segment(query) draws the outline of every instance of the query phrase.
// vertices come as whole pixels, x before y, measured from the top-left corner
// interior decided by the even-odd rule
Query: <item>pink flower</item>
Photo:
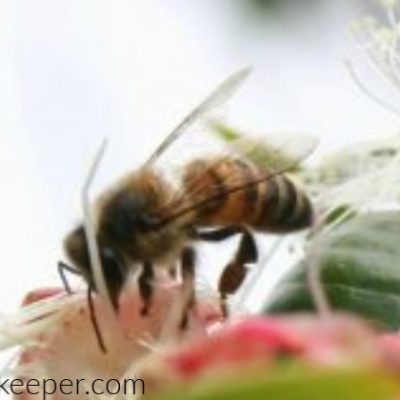
[[[89,316],[84,293],[78,293],[70,297],[64,297],[65,303],[60,311],[44,309],[42,314],[36,312],[30,322],[33,326],[52,318],[52,322],[36,332],[34,345],[26,346],[21,358],[19,376],[25,379],[44,377],[52,378],[59,384],[66,379],[73,381],[84,380],[86,384],[78,394],[74,393],[74,399],[87,398],[86,391],[93,395],[92,382],[97,379],[103,379],[95,385],[97,390],[106,391],[108,379],[143,379],[147,393],[164,390],[174,385],[186,385],[213,376],[242,376],[244,371],[251,371],[253,367],[272,372],[279,368],[286,368],[291,362],[305,369],[362,369],[381,370],[391,374],[400,372],[400,338],[396,335],[382,335],[357,317],[337,313],[327,318],[320,318],[314,315],[291,315],[267,317],[246,316],[221,323],[221,315],[214,303],[201,300],[191,313],[187,329],[181,330],[174,310],[181,295],[181,286],[163,277],[157,283],[153,307],[148,317],[141,317],[140,312],[141,304],[136,284],[129,286],[123,294],[117,326],[105,323],[104,311],[99,298],[95,299],[97,317],[104,337],[112,340],[105,355],[100,351]],[[57,300],[63,293],[59,288],[48,288],[35,291],[27,296],[24,303],[29,307]],[[60,400],[72,397],[57,390],[54,399]],[[35,400],[25,393],[23,400]],[[213,325],[218,320],[220,325]]]
[[[162,355],[150,356],[151,361],[144,365],[142,375],[160,387],[173,383],[184,383],[210,376],[226,375],[228,373],[243,375],[243,372],[257,366],[266,369],[279,366],[282,359],[291,360],[307,368],[317,369],[324,368],[387,368],[387,361],[377,342],[379,335],[358,317],[338,314],[324,319],[311,315],[292,315],[268,317],[246,317],[238,321],[225,324],[221,329],[207,336],[194,337]],[[396,343],[396,354],[400,359],[400,344]]]
[[[39,379],[43,377],[54,379],[58,383],[66,379],[74,381],[78,379],[84,380],[87,385],[81,387],[81,393],[74,395],[74,399],[87,398],[86,391],[91,392],[91,381],[101,378],[104,382],[97,381],[96,391],[103,391],[108,379],[120,379],[124,376],[141,378],[132,372],[143,357],[154,351],[168,341],[176,341],[196,335],[205,335],[207,326],[222,318],[219,309],[213,304],[202,301],[191,312],[186,330],[179,327],[181,319],[177,320],[171,313],[181,297],[181,285],[163,277],[156,284],[154,300],[149,316],[143,317],[140,312],[142,305],[136,284],[132,283],[125,291],[121,299],[117,325],[105,323],[104,309],[98,297],[94,299],[96,317],[99,322],[101,334],[106,340],[107,353],[105,355],[99,348],[90,318],[85,293],[80,292],[65,298],[66,302],[58,312],[50,311],[34,318],[30,321],[32,324],[44,322],[51,317],[54,321],[29,339],[35,344],[25,346],[19,366],[19,376],[25,379]],[[28,294],[25,298],[24,305],[34,307],[41,303],[50,302],[64,294],[60,288],[43,288]],[[71,396],[65,396],[57,390],[55,399],[71,398]],[[25,399],[32,400],[36,397],[26,395]],[[146,381],[146,390],[150,389]]]

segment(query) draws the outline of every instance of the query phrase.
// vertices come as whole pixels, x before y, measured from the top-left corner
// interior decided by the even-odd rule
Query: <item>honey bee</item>
[[[228,295],[233,294],[240,286],[246,275],[246,264],[256,262],[258,257],[253,231],[281,233],[298,231],[311,225],[313,218],[313,207],[308,197],[285,173],[291,165],[271,170],[259,166],[242,156],[230,154],[194,160],[185,165],[179,188],[167,180],[153,165],[160,156],[187,128],[234,92],[249,74],[249,69],[244,69],[228,78],[174,130],[140,169],[129,173],[99,197],[97,204],[96,235],[104,278],[113,307],[118,312],[119,298],[133,265],[142,265],[138,283],[143,305],[141,312],[145,316],[151,308],[153,289],[154,267],[169,266],[180,260],[183,280],[193,286],[196,263],[195,242],[200,241],[222,241],[234,235],[241,235],[238,248],[232,260],[225,268],[220,279],[218,288],[223,306]],[[66,236],[64,244],[66,254],[73,264],[73,271],[82,275],[92,289],[96,291],[84,227],[80,225]],[[307,154],[299,154],[298,162]],[[59,264],[60,269],[66,268],[65,264]]]

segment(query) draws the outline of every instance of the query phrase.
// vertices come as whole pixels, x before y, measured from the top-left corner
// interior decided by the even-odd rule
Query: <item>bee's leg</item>
[[[182,252],[181,261],[183,288],[184,303],[182,320],[180,326],[181,329],[185,329],[187,325],[188,321],[188,311],[192,308],[195,303],[195,268],[196,254],[194,248],[190,247],[186,247]]]
[[[168,269],[168,274],[171,279],[176,280],[177,280],[179,272],[176,265],[171,265]]]
[[[59,261],[57,265],[58,272],[61,280],[63,284],[65,290],[68,294],[72,294],[72,290],[67,279],[65,272],[68,272],[77,275],[81,276],[81,273],[77,270],[62,261]]]
[[[227,296],[235,293],[239,288],[245,279],[247,272],[246,263],[255,263],[258,259],[258,252],[254,237],[248,230],[244,230],[239,245],[239,247],[232,261],[228,263],[228,264],[223,271],[219,281],[218,288],[221,300],[221,307],[225,318],[228,314],[226,302]]]
[[[202,231],[196,229],[191,232],[190,233],[191,238],[199,240],[214,242],[222,241],[227,239],[231,237],[236,234],[243,232],[244,228],[240,226],[229,226],[227,227],[221,228],[213,230]]]
[[[143,306],[141,310],[141,316],[147,316],[149,312],[149,308],[150,308],[153,296],[154,278],[154,270],[153,265],[149,262],[145,262],[143,265],[142,271],[140,275],[138,280],[140,295],[143,302]]]
[[[242,237],[239,244],[239,247],[233,259],[224,269],[219,281],[218,289],[220,293],[221,305],[222,311],[225,317],[227,316],[228,312],[226,302],[227,296],[236,292],[244,280],[247,273],[247,270],[245,264],[249,263],[256,262],[258,257],[256,245],[252,234],[245,228],[241,226],[229,226],[218,229],[205,231],[194,230],[191,234],[192,238],[195,239],[213,242],[217,242],[225,240],[237,234],[241,233]]]

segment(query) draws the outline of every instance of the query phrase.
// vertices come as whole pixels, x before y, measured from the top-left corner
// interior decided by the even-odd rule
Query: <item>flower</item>
[[[148,357],[147,363],[143,363],[140,373],[144,380],[160,390],[177,387],[181,392],[191,384],[198,388],[203,384],[208,388],[208,381],[236,382],[241,380],[244,376],[248,378],[261,372],[271,377],[290,371],[295,367],[298,372],[313,371],[317,373],[325,371],[376,371],[389,377],[400,372],[400,339],[396,336],[382,335],[358,317],[342,314],[334,314],[326,319],[307,314],[267,317],[246,317],[226,324],[220,329],[207,336],[195,337],[161,354],[153,354]]]
[[[156,282],[153,303],[149,316],[143,317],[140,312],[142,304],[136,284],[128,285],[121,299],[117,326],[105,323],[102,303],[98,297],[94,299],[96,317],[102,337],[106,338],[106,353],[102,352],[93,329],[85,293],[79,292],[67,297],[60,288],[43,288],[28,294],[22,304],[33,309],[60,300],[60,295],[65,300],[60,310],[48,310],[25,322],[29,325],[40,324],[44,329],[33,330],[32,335],[24,340],[23,350],[16,373],[22,380],[50,378],[59,384],[67,379],[75,383],[78,379],[84,382],[81,393],[75,394],[74,399],[87,398],[87,392],[91,391],[90,383],[97,379],[104,380],[96,382],[96,391],[105,391],[106,382],[111,379],[121,379],[125,376],[140,378],[135,373],[136,366],[145,355],[155,352],[166,343],[173,343],[195,335],[204,335],[207,327],[222,318],[218,307],[203,299],[190,313],[187,327],[182,329],[176,315],[182,291],[181,285],[164,277]],[[55,395],[56,400],[70,397],[57,391]],[[25,399],[35,399],[25,393]],[[14,334],[10,330],[9,335]]]

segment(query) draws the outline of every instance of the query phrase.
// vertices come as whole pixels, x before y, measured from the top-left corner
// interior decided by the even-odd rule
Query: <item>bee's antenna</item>
[[[102,352],[106,354],[106,349],[104,343],[99,327],[95,312],[92,295],[93,291],[93,282],[89,282],[87,289],[87,301],[89,310],[89,314],[97,341]],[[70,295],[72,294],[72,290],[68,282],[65,272],[69,272],[73,274],[81,276],[82,274],[77,270],[62,261],[58,261],[58,269],[60,277],[64,287],[65,291]]]
[[[90,187],[93,181],[100,162],[103,156],[108,142],[106,138],[105,138],[95,156],[95,158],[91,166],[87,177],[82,188],[81,194],[81,198],[84,217],[84,228],[87,241],[90,262],[93,274],[93,283],[100,297],[106,301],[104,303],[105,307],[106,317],[111,321],[116,320],[115,316],[103,273],[96,236],[90,205],[89,192]],[[100,339],[99,332],[99,327],[94,317],[94,308],[89,299],[89,305],[93,324],[96,334]],[[105,348],[103,340],[99,341],[99,344]],[[109,332],[116,332],[113,330]],[[89,287],[89,292],[91,291]]]
[[[101,332],[99,326],[96,316],[95,311],[92,295],[93,291],[93,284],[89,282],[87,292],[87,300],[89,309],[89,313],[92,324],[98,344],[102,352],[105,353],[107,352]]]

